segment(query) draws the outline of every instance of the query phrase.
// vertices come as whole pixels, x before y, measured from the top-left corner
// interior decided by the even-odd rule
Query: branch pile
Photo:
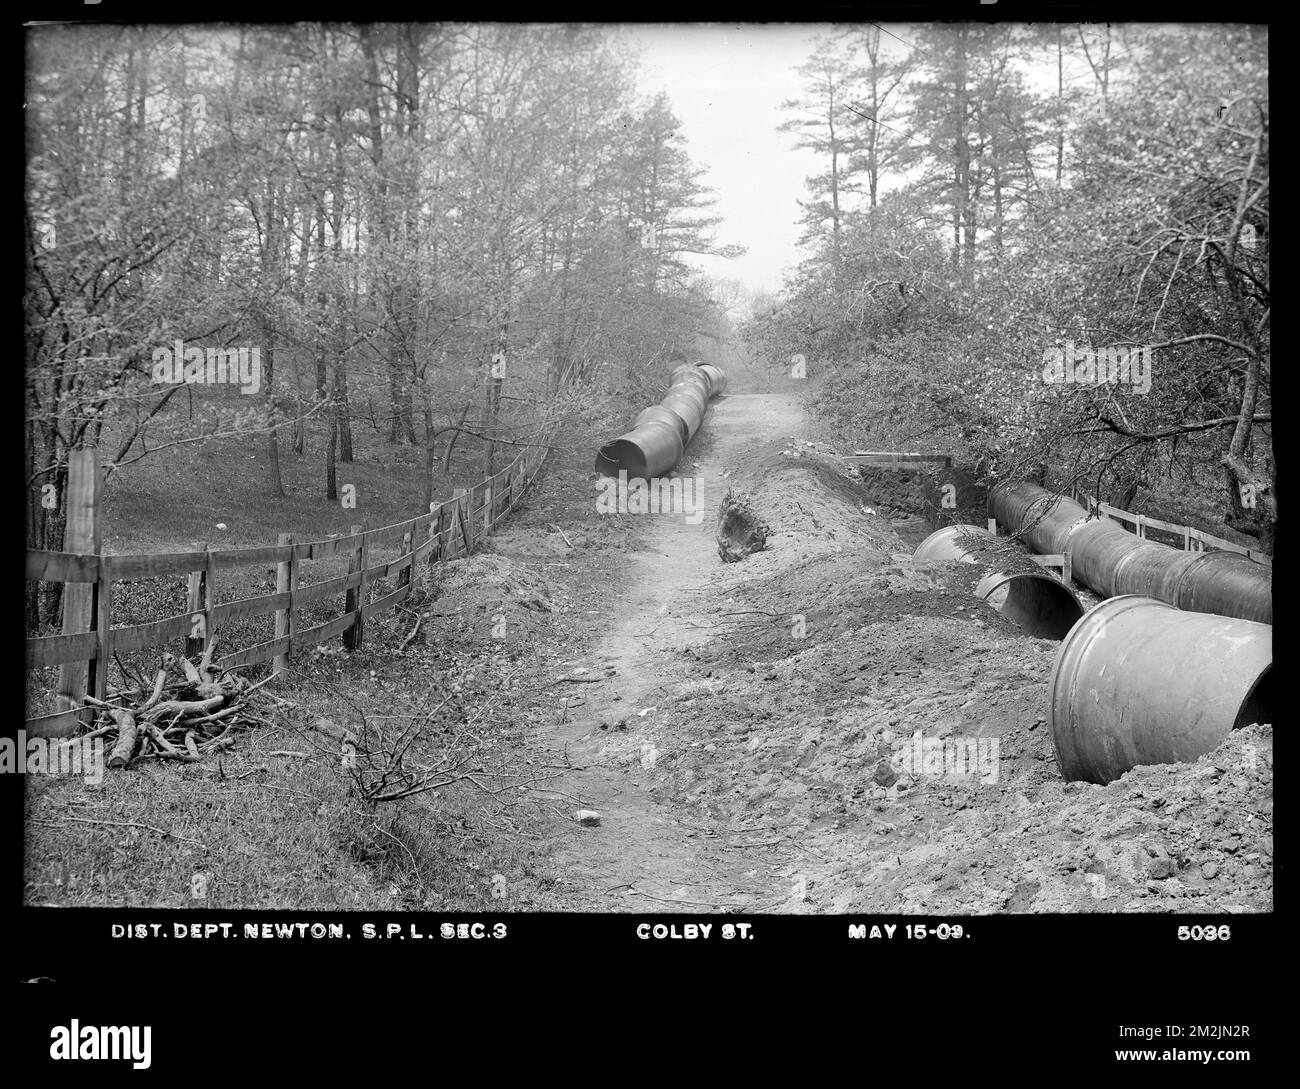
[[[104,737],[110,752],[106,766],[116,768],[144,759],[164,759],[195,763],[234,744],[236,728],[253,724],[273,725],[252,712],[249,696],[265,681],[253,686],[243,676],[213,668],[211,661],[216,642],[213,638],[198,664],[166,653],[152,683],[114,691],[107,702],[87,696],[85,701],[100,710],[87,737]]]

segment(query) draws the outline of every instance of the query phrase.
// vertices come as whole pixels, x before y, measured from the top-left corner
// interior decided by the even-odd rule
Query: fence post
[[[113,598],[111,572],[111,567],[107,569],[101,556],[100,569],[95,587],[96,603],[97,658],[100,667],[95,670],[93,692],[96,699],[102,700],[106,699],[107,689],[108,664],[112,652]]]
[[[484,536],[489,535],[493,527],[494,516],[493,504],[494,490],[490,480],[485,486],[485,501],[483,511],[483,530]]]
[[[78,447],[69,452],[67,491],[65,498],[66,519],[64,548],[67,552],[100,554],[101,546],[98,512],[101,490],[98,448]],[[101,685],[99,674],[106,670],[106,661],[99,657],[98,635],[96,653],[90,660],[64,663],[60,666],[55,706],[61,711],[82,709],[89,685],[99,692]],[[63,588],[62,607],[62,633],[72,634],[98,630],[97,604],[102,582],[102,568],[95,583],[66,583]]]
[[[995,518],[990,517],[987,521],[987,527],[989,532],[995,535],[997,534],[997,522]]]
[[[277,536],[277,547],[289,547],[288,559],[277,564],[276,594],[288,593],[290,597],[287,609],[277,609],[275,615],[275,636],[277,640],[287,636],[291,642],[294,627],[293,608],[293,592],[296,582],[296,562],[293,552],[294,539],[292,534],[282,533]],[[287,669],[290,658],[291,644],[290,648],[276,655],[273,662],[273,671],[278,673]]]
[[[1136,532],[1138,537],[1144,539],[1146,535],[1145,530],[1145,524],[1144,517],[1141,513],[1136,516]]]
[[[1071,551],[1067,550],[1062,553],[1063,560],[1062,567],[1062,574],[1063,580],[1067,585],[1071,583],[1072,579],[1072,555]]]
[[[214,628],[214,611],[216,603],[215,582],[215,563],[214,550],[209,546],[205,548],[206,556],[206,562],[204,584],[205,632],[204,653],[212,644],[216,635]]]
[[[208,573],[206,569],[190,572],[188,577],[187,598],[187,608],[191,618],[191,632],[193,628],[193,619],[203,608]],[[201,653],[205,647],[208,617],[204,617],[204,639],[199,639],[187,634],[185,641],[185,654],[188,659]],[[202,549],[208,550],[208,542],[203,542]]]
[[[349,530],[351,535],[361,534],[361,539],[351,555],[349,563],[349,575],[362,571],[361,583],[356,587],[348,590],[346,595],[345,612],[349,614],[356,613],[356,618],[353,623],[343,634],[343,641],[346,648],[351,651],[361,648],[364,640],[364,621],[360,611],[366,597],[365,590],[365,570],[367,565],[368,549],[362,525],[352,525]]]
[[[430,548],[428,558],[428,563],[431,573],[434,563],[441,559],[444,551],[444,542],[440,536],[443,530],[445,504],[430,502],[430,513],[434,515],[430,523],[429,532],[431,541],[435,541]]]
[[[455,550],[459,552],[463,549],[464,554],[468,556],[470,549],[470,534],[468,512],[469,502],[466,495],[472,495],[464,488],[455,488],[453,494],[454,503],[453,518],[453,530],[459,528],[462,538],[462,544]]]
[[[397,586],[400,586],[411,584],[414,564],[413,558],[398,574]],[[403,534],[401,553],[406,556],[412,551],[413,541],[413,529]]]

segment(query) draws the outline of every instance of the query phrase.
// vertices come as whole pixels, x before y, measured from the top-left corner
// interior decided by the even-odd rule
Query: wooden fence
[[[1256,562],[1271,566],[1271,556],[1258,550],[1249,548],[1188,526],[1178,525],[1140,514],[1134,514],[1099,501],[1091,495],[1081,497],[1075,492],[1075,499],[1090,511],[1099,513],[1119,522],[1127,528],[1130,524],[1138,537],[1145,538],[1147,529],[1155,529],[1181,538],[1183,550],[1204,552],[1207,546],[1213,549],[1236,552]]]
[[[892,469],[898,471],[904,468],[910,469],[916,466],[935,464],[950,469],[952,462],[951,455],[938,453],[889,452],[871,451],[856,451],[852,454],[842,455],[841,459],[848,464]]]
[[[465,556],[514,508],[544,463],[549,447],[531,445],[496,475],[411,519],[364,532],[357,524],[348,536],[300,542],[283,533],[275,546],[137,555],[101,555],[98,516],[100,477],[97,449],[73,450],[69,463],[67,544],[87,551],[58,552],[29,549],[26,554],[27,580],[64,582],[63,634],[26,639],[27,669],[60,666],[56,712],[25,721],[28,736],[67,736],[90,717],[85,694],[104,700],[110,656],[185,639],[187,655],[205,651],[222,627],[235,619],[275,613],[275,638],[215,659],[224,670],[273,660],[276,671],[286,668],[292,656],[310,646],[341,636],[349,650],[362,645],[367,620],[396,606],[411,594],[414,565]],[[113,627],[113,582],[171,575],[189,577],[187,611],[154,621],[125,627]],[[217,579],[234,568],[276,564],[276,591],[223,604],[215,604]],[[307,586],[297,585],[301,561],[348,556],[349,573]],[[345,611],[338,618],[306,628],[298,627],[297,610],[345,592]],[[400,554],[392,561],[372,564],[369,556],[375,544],[400,538]],[[373,583],[396,575],[397,588],[373,601],[367,601]]]

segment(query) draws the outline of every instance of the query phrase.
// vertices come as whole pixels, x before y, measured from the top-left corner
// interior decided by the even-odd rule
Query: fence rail
[[[1271,556],[1257,549],[1253,549],[1188,526],[1175,524],[1140,514],[1134,514],[1098,500],[1090,495],[1079,497],[1076,492],[1076,500],[1089,509],[1126,525],[1132,525],[1137,536],[1145,539],[1147,529],[1153,529],[1183,538],[1182,549],[1189,551],[1204,551],[1207,546],[1214,549],[1235,552],[1264,565],[1272,566]]]
[[[950,468],[953,460],[950,455],[938,453],[899,452],[881,451],[855,451],[854,453],[840,456],[842,460],[848,464],[892,469],[896,471],[916,465],[935,464]]]
[[[29,549],[26,556],[26,579],[65,583],[63,634],[26,638],[27,669],[59,666],[58,711],[25,720],[28,736],[66,736],[89,718],[85,695],[104,700],[111,655],[185,639],[188,656],[206,651],[221,629],[236,619],[274,612],[276,637],[216,659],[220,668],[231,669],[274,660],[276,670],[285,668],[292,654],[340,635],[350,650],[362,646],[366,622],[396,606],[412,593],[415,566],[464,556],[515,508],[546,460],[549,448],[545,440],[525,448],[508,466],[470,489],[463,489],[420,516],[367,531],[355,525],[349,535],[301,542],[284,533],[276,546],[133,555],[102,555],[99,551],[98,505],[100,484],[97,450],[73,450],[69,464],[68,505],[83,512],[76,534],[69,532],[69,545],[92,546],[90,551],[59,552]],[[145,623],[113,628],[113,583],[181,574],[189,577],[187,611]],[[276,591],[222,604],[214,603],[218,575],[238,567],[276,565]],[[298,587],[301,561],[348,556],[349,573]],[[347,594],[343,615],[309,628],[297,627],[297,611],[342,593]],[[398,556],[372,565],[368,557],[375,543],[399,543]],[[378,581],[397,576],[398,588],[371,602],[367,591]]]

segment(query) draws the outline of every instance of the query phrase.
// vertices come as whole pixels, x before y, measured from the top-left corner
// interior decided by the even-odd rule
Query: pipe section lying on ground
[[[666,424],[670,426],[679,433],[683,446],[689,439],[689,431],[685,420],[675,412],[660,405],[655,405],[642,410],[634,420],[634,429],[647,421],[652,420]]]
[[[1056,495],[1028,482],[1017,482],[996,487],[988,494],[988,509],[990,516],[1011,532],[1019,532],[1022,527],[1031,527],[1020,536],[1033,550],[1041,554],[1054,554],[1063,552],[1071,530],[1089,519],[1087,510],[1072,500]]]
[[[1150,597],[1125,595],[1109,599],[1089,610],[1063,641],[1049,682],[1051,727],[1058,762],[1063,778],[1106,784],[1138,765],[1193,761],[1218,746],[1231,730],[1257,722],[1272,723],[1271,626],[1239,618],[1184,611]]]
[[[711,381],[711,389],[710,396],[719,395],[725,392],[727,381],[725,372],[715,366],[708,364],[700,364],[699,369]]]
[[[602,445],[596,456],[595,469],[601,476],[618,476],[620,471],[626,471],[629,478],[647,479],[664,475],[674,467],[702,424],[709,400],[725,390],[726,376],[719,368],[705,364],[682,364],[673,370],[669,390],[659,405],[646,408],[636,418],[632,430]]]
[[[1190,553],[1165,544],[1137,537],[1106,517],[1089,519],[1086,509],[1073,501],[1025,481],[998,486],[989,492],[988,513],[1011,533],[1017,534],[1038,553],[1050,554],[1072,552],[1072,577],[1097,592],[1109,596],[1136,594],[1149,596],[1183,610],[1209,613],[1272,624],[1271,569],[1233,552]]]
[[[975,554],[975,546],[997,544],[1000,539],[983,527],[959,524],[945,527],[929,535],[915,550],[914,558],[934,562],[954,560],[983,565],[989,568],[975,588],[975,596],[1016,624],[1026,634],[1039,638],[1061,640],[1084,613],[1083,605],[1071,589],[1046,571],[1004,571]]]

